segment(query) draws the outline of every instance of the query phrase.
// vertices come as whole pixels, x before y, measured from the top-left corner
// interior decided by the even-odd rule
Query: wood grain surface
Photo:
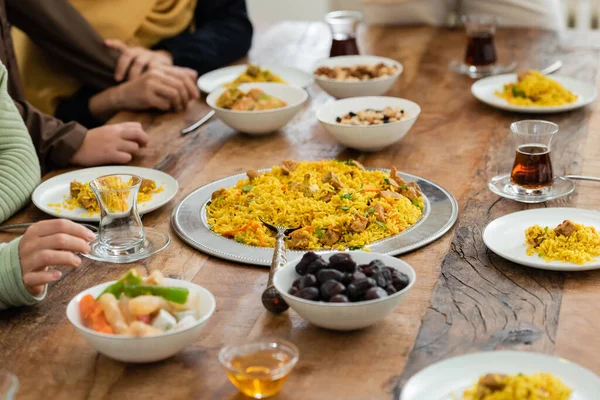
[[[22,382],[17,399],[243,399],[227,379],[216,358],[220,347],[267,335],[291,339],[300,348],[300,361],[277,399],[394,399],[408,378],[427,365],[448,356],[483,350],[507,348],[559,354],[600,373],[600,363],[592,350],[600,347],[600,321],[593,315],[600,298],[600,274],[593,272],[567,274],[527,269],[492,256],[481,241],[481,232],[487,223],[502,215],[531,207],[495,197],[487,188],[489,178],[510,169],[514,155],[508,127],[511,122],[528,117],[492,109],[476,101],[470,93],[471,80],[450,72],[448,62],[463,56],[465,41],[462,31],[426,27],[394,28],[371,27],[360,32],[363,52],[398,59],[405,70],[389,95],[407,98],[421,104],[422,114],[404,141],[375,154],[360,153],[344,148],[325,132],[314,116],[322,105],[334,100],[315,85],[309,89],[310,100],[290,124],[273,136],[251,137],[235,132],[216,119],[183,138],[177,132],[209,111],[203,100],[176,114],[121,114],[114,121],[134,120],[142,122],[151,137],[150,145],[134,160],[133,165],[160,169],[176,177],[181,191],[170,204],[145,216],[144,225],[171,232],[169,220],[175,204],[196,188],[214,180],[252,168],[270,167],[284,159],[308,160],[355,157],[369,167],[392,167],[430,179],[446,188],[458,199],[462,211],[456,228],[435,243],[402,257],[415,268],[419,279],[400,307],[384,321],[359,332],[337,333],[315,328],[291,311],[276,317],[265,312],[259,299],[268,276],[267,270],[223,261],[192,250],[176,237],[164,252],[134,265],[142,271],[161,270],[167,275],[201,284],[217,297],[217,310],[196,342],[171,359],[148,365],[122,364],[97,354],[67,321],[64,310],[69,300],[83,289],[117,277],[129,267],[87,261],[50,287],[47,298],[37,306],[0,312],[0,367],[13,371]],[[522,67],[541,68],[559,58],[566,62],[561,73],[597,85],[600,51],[560,41],[550,33],[525,30],[499,30],[497,44],[501,61],[517,60]],[[310,71],[317,60],[328,56],[330,35],[322,23],[287,22],[259,28],[249,58],[254,62],[292,65]],[[583,110],[543,117],[561,125],[553,152],[555,172],[600,175],[600,119],[596,104]],[[577,206],[600,209],[597,183],[583,183],[567,198],[539,206]],[[7,222],[36,221],[46,217],[31,205]],[[0,240],[11,240],[15,235],[1,234]]]

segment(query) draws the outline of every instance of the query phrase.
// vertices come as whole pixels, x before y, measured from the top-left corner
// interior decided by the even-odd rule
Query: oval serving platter
[[[223,237],[212,232],[207,221],[206,212],[206,204],[211,198],[213,192],[220,188],[235,186],[238,181],[246,177],[246,173],[240,173],[212,182],[196,190],[190,194],[177,205],[172,214],[171,223],[174,230],[179,237],[193,248],[222,259],[260,266],[270,266],[273,254],[273,249],[245,245]],[[436,240],[445,234],[456,222],[458,215],[458,206],[456,200],[447,190],[428,180],[409,174],[399,172],[400,176],[408,182],[414,181],[418,183],[422,190],[425,204],[424,215],[417,223],[401,233],[388,238],[371,243],[366,246],[374,252],[396,256],[420,248]],[[288,250],[288,261],[302,256],[307,251]],[[271,169],[264,169],[259,172],[269,171]],[[381,169],[382,171],[389,172],[389,170]]]

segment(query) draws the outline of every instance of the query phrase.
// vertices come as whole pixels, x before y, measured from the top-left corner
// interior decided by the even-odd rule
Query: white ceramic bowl
[[[155,336],[139,338],[100,333],[84,327],[81,320],[79,310],[79,302],[84,295],[91,294],[96,298],[108,286],[116,281],[103,283],[88,289],[80,293],[69,302],[66,313],[69,320],[92,347],[106,356],[119,361],[134,363],[145,363],[159,361],[170,357],[180,352],[183,348],[192,343],[197,339],[204,324],[212,315],[216,306],[215,297],[206,289],[193,283],[181,280],[165,278],[164,286],[183,287],[198,294],[200,301],[200,310],[201,318],[193,325],[187,328]]]
[[[406,99],[391,97],[374,97],[359,97],[334,101],[325,105],[317,114],[317,118],[332,135],[341,143],[348,147],[364,151],[378,151],[399,141],[407,134],[417,119],[421,110],[418,104]],[[401,107],[405,112],[405,116],[402,120],[386,124],[363,126],[340,124],[335,119],[344,115],[351,111],[355,112],[369,108],[379,110],[389,107]]]
[[[295,271],[295,267],[301,259],[294,260],[280,269],[275,273],[273,282],[275,287],[294,311],[313,324],[323,328],[342,331],[361,329],[374,324],[394,311],[404,296],[414,284],[416,279],[416,273],[410,265],[403,261],[387,255],[360,251],[351,251],[350,253],[353,259],[358,265],[367,264],[374,260],[379,259],[387,265],[404,273],[409,277],[410,283],[406,288],[387,297],[375,300],[353,303],[333,303],[319,302],[307,300],[288,294],[294,280],[300,277]],[[319,255],[326,260],[332,255],[339,252],[326,252]]]
[[[388,76],[362,81],[352,81],[338,80],[319,76],[314,74],[315,79],[319,86],[329,94],[337,98],[343,98],[363,96],[377,96],[385,94],[389,91],[403,71],[403,66],[395,60],[383,57],[363,55],[357,55],[353,56],[341,56],[329,58],[321,61],[316,65],[315,70],[320,67],[324,66],[332,68],[338,66],[342,66],[349,67],[359,65],[374,65],[379,63],[383,63],[389,66],[393,65],[397,67],[396,73]]]
[[[286,102],[287,106],[270,110],[252,111],[236,111],[219,107],[216,106],[216,101],[227,88],[217,89],[207,96],[207,101],[208,105],[215,110],[217,116],[228,126],[240,132],[256,135],[264,135],[278,130],[288,123],[300,109],[308,97],[308,93],[302,88],[290,85],[277,83],[247,83],[239,86],[240,90],[246,92],[253,88],[257,88]]]

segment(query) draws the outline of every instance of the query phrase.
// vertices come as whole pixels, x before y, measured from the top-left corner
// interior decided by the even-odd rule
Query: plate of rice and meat
[[[482,79],[473,84],[471,90],[474,96],[479,100],[491,106],[504,110],[525,113],[552,113],[569,111],[583,107],[594,101],[597,96],[596,86],[570,77],[558,76],[546,77],[538,71],[532,70],[530,71],[523,71],[518,74],[507,74],[494,76]]]
[[[172,215],[172,225],[177,234],[190,245],[207,253],[226,259],[258,265],[270,265],[276,238],[261,222],[261,218],[276,225],[299,228],[287,237],[286,246],[292,254],[287,258],[298,257],[308,251],[345,250],[369,250],[380,253],[396,255],[421,247],[440,237],[451,228],[457,217],[457,205],[455,200],[446,190],[424,179],[397,171],[394,166],[390,170],[366,168],[354,160],[345,161],[331,160],[296,162],[287,159],[279,165],[263,170],[248,170],[246,174],[235,175],[209,184],[193,192],[177,206]]]
[[[573,208],[543,208],[518,212],[504,216],[493,221],[485,229],[483,233],[483,239],[488,248],[498,255],[519,264],[541,269],[561,271],[580,271],[596,269],[600,268],[600,212]]]
[[[101,176],[116,174],[133,174],[141,177],[142,181],[137,198],[138,210],[141,215],[157,209],[171,200],[176,194],[178,190],[178,182],[171,176],[161,171],[147,168],[126,166],[107,166],[90,168],[72,171],[49,179],[38,186],[32,196],[33,203],[41,210],[56,217],[78,221],[99,222],[99,206],[95,195],[90,187],[89,182]],[[127,183],[114,181],[115,189]]]
[[[571,400],[596,400],[600,391],[600,378],[592,372],[576,364],[562,358],[541,354],[517,351],[491,351],[464,355],[443,360],[424,369],[413,376],[402,389],[400,400]]]

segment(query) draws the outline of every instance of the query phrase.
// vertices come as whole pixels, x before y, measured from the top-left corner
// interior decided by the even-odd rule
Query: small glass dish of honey
[[[226,370],[229,379],[244,395],[257,399],[261,399],[275,395],[280,391],[291,371],[297,363],[299,356],[299,351],[295,345],[286,341],[277,339],[275,340],[266,340],[253,342],[237,346],[229,346],[222,348],[219,354],[219,361]]]

